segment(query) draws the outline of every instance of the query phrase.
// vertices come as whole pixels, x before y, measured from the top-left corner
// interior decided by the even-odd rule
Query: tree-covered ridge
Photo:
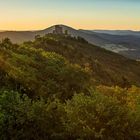
[[[34,42],[30,42],[26,43],[27,47],[32,46],[38,49],[42,48],[43,50],[51,52],[55,52],[61,55],[67,59],[72,63],[76,63],[85,68],[85,67],[90,69],[92,73],[93,77],[92,76],[93,80],[94,81],[98,84],[111,85],[115,85],[124,86],[129,84],[127,83],[134,84],[140,87],[140,82],[139,78],[140,74],[139,68],[140,70],[140,63],[133,60],[128,59],[120,55],[111,52],[96,46],[90,44],[86,41],[80,37],[76,38],[69,36],[59,35],[49,34],[43,37],[37,36],[36,35],[36,39]]]
[[[60,94],[59,96],[65,97],[66,96],[71,96],[75,92],[80,92],[86,89],[90,80],[88,71],[80,67],[79,65],[75,64],[70,64],[69,61],[60,55],[55,53],[56,52],[47,52],[42,49],[38,49],[31,47],[26,47],[26,45],[16,46],[18,48],[10,48],[10,42],[6,42],[9,43],[9,48],[1,44],[1,52],[0,50],[1,57],[0,61],[1,65],[1,69],[5,72],[5,75],[2,80],[7,77],[9,82],[13,83],[14,80],[15,84],[10,87],[19,90],[17,91],[29,92],[29,94],[33,94],[30,96],[36,96],[34,95],[41,96],[48,96],[56,92]],[[70,91],[69,95],[66,94],[68,89],[69,93]]]
[[[49,34],[43,37],[36,36],[35,41],[31,42],[26,42],[20,45],[14,44],[8,39],[4,39],[0,44],[0,139],[5,140],[70,140],[91,140],[95,139],[100,140],[132,140],[134,139],[139,140],[140,136],[140,78],[139,80],[140,73],[139,69],[140,65],[138,62],[127,59],[121,56],[89,44],[88,42],[81,38],[74,38],[69,36]],[[128,65],[123,65],[125,61]]]

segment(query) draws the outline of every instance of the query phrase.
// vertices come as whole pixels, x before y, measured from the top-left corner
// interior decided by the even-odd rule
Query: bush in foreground
[[[32,100],[25,95],[20,95],[19,93],[6,91],[1,91],[0,94],[0,139],[7,140],[42,140],[63,140],[70,139],[75,140],[79,139],[86,140],[91,140],[95,139],[104,140],[104,139],[109,140],[123,140],[125,139],[130,140],[135,139],[139,139],[140,135],[140,104],[137,99],[135,103],[135,108],[129,108],[126,104],[122,105],[120,101],[116,98],[111,96],[110,97],[102,94],[91,91],[91,95],[78,94],[73,96],[71,100],[66,101],[66,103],[61,103],[57,98],[54,102],[47,101],[47,102],[42,99],[38,100]]]

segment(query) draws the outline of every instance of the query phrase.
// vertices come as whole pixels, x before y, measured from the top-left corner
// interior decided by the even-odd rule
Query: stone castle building
[[[63,29],[60,25],[56,25],[54,30],[53,31],[54,34],[63,34]]]

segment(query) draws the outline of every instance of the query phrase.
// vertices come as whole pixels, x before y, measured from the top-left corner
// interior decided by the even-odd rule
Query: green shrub
[[[43,100],[33,101],[26,96],[25,95],[21,96],[19,93],[6,91],[4,92],[0,92],[0,139],[3,140],[48,140],[52,139],[55,137],[59,137],[61,136],[61,132],[63,132],[63,127],[61,121],[61,117],[63,114],[63,112],[65,110],[57,109],[57,106],[59,106],[59,102],[57,101],[50,103],[45,103]]]
[[[117,99],[113,97],[109,97],[105,95],[91,91],[91,95],[88,96],[83,94],[74,95],[72,99],[63,103],[56,99],[52,102],[48,100],[47,102],[42,99],[38,100],[32,100],[26,96],[16,92],[2,91],[0,93],[0,139],[5,140],[65,140],[70,139],[75,140],[79,139],[86,140],[91,140],[95,139],[100,140],[125,140],[123,139],[131,140],[135,139],[138,140],[140,136],[140,100],[137,100],[135,110],[133,110],[126,105],[122,105]]]
[[[119,101],[116,98],[112,97],[105,96],[105,95],[93,92],[92,94],[91,92],[91,96],[85,96],[84,94],[76,95],[74,96],[72,100],[68,101],[66,105],[66,109],[67,119],[65,123],[66,128],[68,136],[71,136],[72,139],[78,139],[91,140],[95,139],[104,140],[114,140],[112,139],[119,140],[123,140],[125,139],[130,140],[135,139],[139,139],[140,135],[140,113],[138,113],[140,109],[139,107],[134,109],[136,110],[134,111],[133,111],[125,105],[121,105]]]

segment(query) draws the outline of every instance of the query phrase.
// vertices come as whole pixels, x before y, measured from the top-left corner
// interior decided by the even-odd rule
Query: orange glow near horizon
[[[71,21],[59,20],[61,21],[57,20],[53,21],[46,20],[48,21],[30,21],[26,22],[20,21],[10,22],[6,24],[4,23],[0,23],[0,30],[24,30],[22,31],[27,30],[41,30],[57,24],[61,24],[65,25],[70,26],[73,28],[78,29],[87,29],[91,30],[95,29],[110,30],[134,30],[139,31],[140,29],[140,25],[131,23],[129,21],[129,25],[126,24],[128,23],[120,23],[122,24],[118,26],[118,23],[115,23],[111,21],[109,23],[107,22],[101,21],[103,22],[92,20],[94,21],[87,22],[89,21],[85,22],[81,20],[79,20],[79,23],[73,21],[69,22]],[[79,24],[80,23],[82,24]]]
[[[125,28],[123,27],[108,26],[108,29],[107,26],[90,26],[85,28],[85,26],[81,26],[73,24],[68,24],[70,25],[66,24],[62,24],[65,25],[66,25],[76,29],[80,29],[95,30],[129,30],[140,31],[140,27],[139,26],[135,27],[128,26],[127,28],[125,25]],[[14,26],[8,26],[1,28],[1,31],[7,31],[5,30],[10,31],[27,31],[38,30],[42,30],[54,25],[57,25],[55,24],[49,24],[51,25],[46,24],[46,26],[40,26],[42,25],[38,26],[37,25],[33,26],[28,26],[30,25],[23,26],[23,27],[18,25],[13,27]]]

